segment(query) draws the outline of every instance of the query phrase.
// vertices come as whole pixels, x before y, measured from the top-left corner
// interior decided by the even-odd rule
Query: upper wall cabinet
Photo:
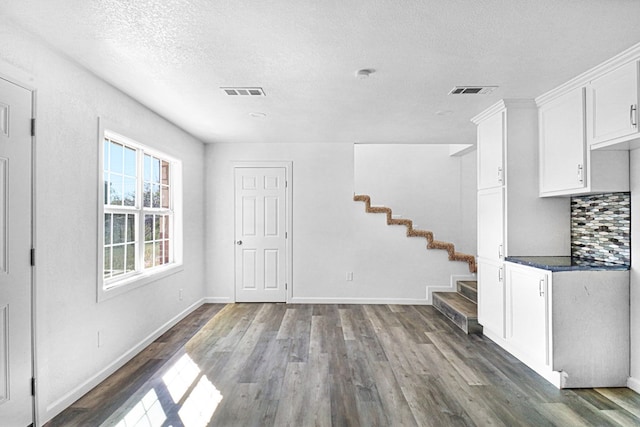
[[[536,99],[539,110],[539,188],[541,197],[625,191],[629,191],[629,170],[628,149],[640,148],[640,133],[638,129],[639,71],[640,43],[629,50]]]
[[[589,193],[597,193],[629,191],[629,163],[627,151],[592,151],[588,146],[585,133],[586,116],[585,111],[585,102],[586,88],[578,87],[555,98],[539,106],[539,188],[541,197],[558,196],[566,196]]]
[[[632,61],[592,80],[587,86],[587,136],[589,144],[595,148],[601,148],[640,137],[638,122],[639,76],[638,61]]]
[[[477,132],[478,158],[477,168],[478,178],[478,190],[504,186],[505,171],[504,170],[504,157],[505,131],[504,127],[505,121],[505,111],[498,111],[482,122],[478,124]]]
[[[583,192],[587,186],[586,172],[587,160],[587,154],[584,131],[584,88],[577,88],[540,107],[539,112],[540,192],[541,196],[570,192]]]

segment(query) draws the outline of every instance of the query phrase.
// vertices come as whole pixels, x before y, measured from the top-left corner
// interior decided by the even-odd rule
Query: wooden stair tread
[[[432,295],[433,306],[467,334],[478,334],[482,333],[482,326],[478,323],[477,316],[477,304],[459,293],[455,292],[434,292]]]
[[[456,292],[433,292],[433,298],[437,297],[444,301],[448,305],[456,311],[466,318],[477,318],[477,305],[468,299]]]

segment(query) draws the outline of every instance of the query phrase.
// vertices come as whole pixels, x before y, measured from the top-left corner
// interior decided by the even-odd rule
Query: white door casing
[[[2,425],[28,426],[33,422],[33,401],[31,380],[33,376],[32,359],[32,270],[30,259],[32,243],[32,141],[31,133],[32,92],[0,78],[0,420]]]
[[[267,164],[253,167],[234,167],[235,181],[235,298],[237,302],[287,302],[287,291],[290,261],[290,246],[288,242],[290,236],[289,221],[288,173],[289,169],[285,166]]]

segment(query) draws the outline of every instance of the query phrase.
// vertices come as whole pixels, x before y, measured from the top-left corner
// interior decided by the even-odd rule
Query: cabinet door
[[[584,131],[584,88],[578,88],[540,107],[539,112],[539,121],[540,133],[539,137],[540,159],[540,196],[564,193],[568,193],[586,188],[587,182],[586,145]]]
[[[504,185],[504,166],[504,111],[500,111],[478,124],[477,132],[478,144],[478,189],[485,189]]]
[[[634,137],[638,135],[638,62],[632,62],[614,70],[595,80],[588,86],[588,134],[590,145],[630,136]]]
[[[504,285],[502,263],[498,263],[478,258],[478,322],[483,326],[485,335],[488,331],[504,339]]]
[[[504,235],[504,191],[502,187],[479,191],[477,197],[477,240],[478,256],[496,261],[500,260],[505,256]]]
[[[548,364],[548,332],[547,299],[548,277],[549,273],[533,268],[518,266],[507,263],[505,267],[506,323],[506,340],[519,354],[525,363],[539,366]]]

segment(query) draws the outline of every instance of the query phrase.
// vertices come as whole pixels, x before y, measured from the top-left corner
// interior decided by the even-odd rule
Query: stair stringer
[[[393,218],[392,209],[388,207],[380,206],[371,206],[371,198],[367,195],[354,195],[354,201],[365,202],[365,208],[367,213],[382,213],[386,214],[386,221],[388,225],[403,225],[407,228],[406,237],[424,237],[427,241],[426,249],[439,249],[447,251],[449,260],[465,262],[469,265],[469,272],[476,273],[477,269],[475,256],[454,251],[456,246],[452,243],[435,240],[433,232],[419,229],[413,229],[413,220],[402,218]]]

